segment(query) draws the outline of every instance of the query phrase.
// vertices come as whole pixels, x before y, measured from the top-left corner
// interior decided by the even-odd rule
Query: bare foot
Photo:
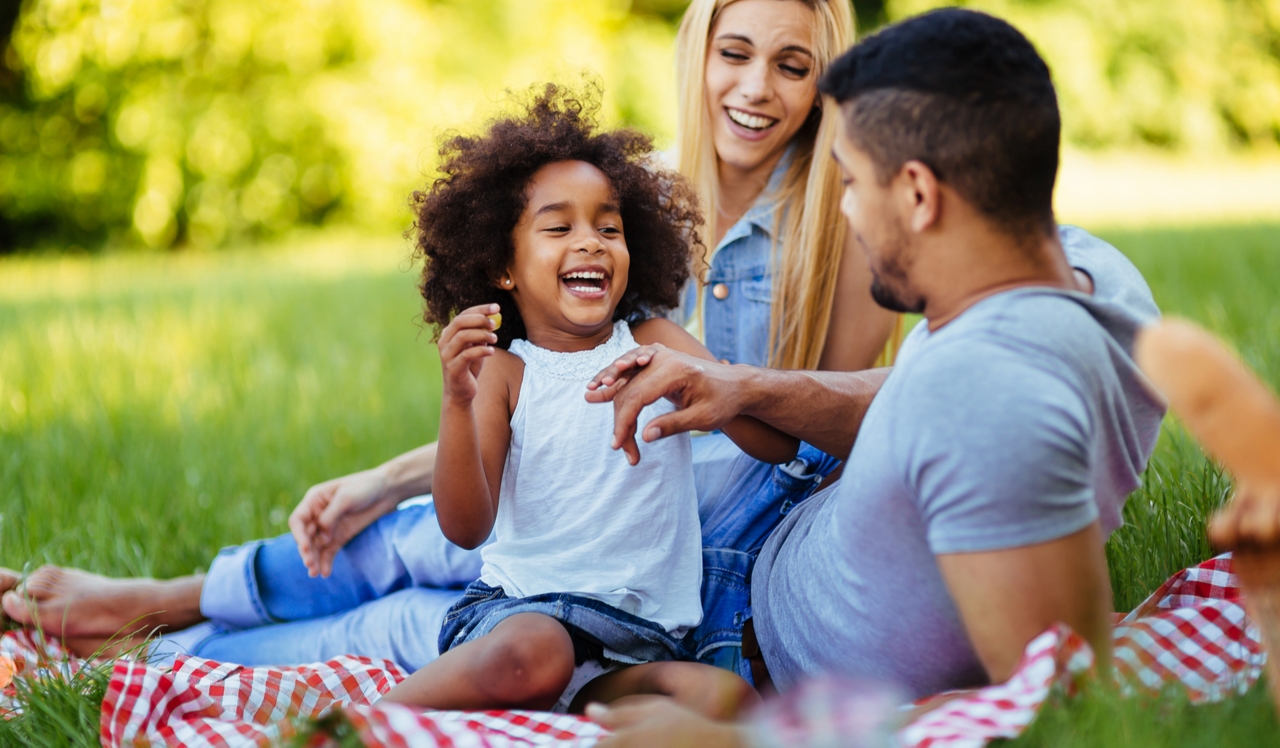
[[[48,634],[60,638],[95,637],[103,639],[149,632],[158,628],[181,629],[200,621],[199,602],[203,577],[185,577],[172,580],[158,580],[146,578],[114,579],[78,570],[44,565],[16,587],[4,592],[2,600],[3,611],[21,625],[40,627]]]

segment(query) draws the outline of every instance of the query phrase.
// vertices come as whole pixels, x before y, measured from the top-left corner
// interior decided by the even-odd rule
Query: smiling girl
[[[659,343],[713,361],[708,351],[678,325],[654,316],[676,306],[690,267],[689,249],[699,218],[694,195],[677,176],[650,168],[648,138],[630,131],[597,133],[581,104],[550,85],[525,117],[498,120],[481,138],[456,137],[442,150],[444,176],[418,197],[418,245],[427,262],[422,287],[428,323],[446,324],[439,336],[443,383],[435,504],[440,526],[450,540],[468,549],[481,545],[496,526],[496,539],[484,548],[482,574],[446,616],[439,643],[442,655],[387,695],[389,701],[446,709],[569,707],[579,686],[594,678],[580,699],[608,700],[635,693],[667,694],[713,715],[729,716],[752,692],[744,681],[720,669],[676,660],[690,656],[680,641],[701,619],[701,542],[688,436],[644,446],[640,461],[612,450],[613,410],[585,402],[585,385],[597,371],[638,344]],[[797,441],[751,419],[742,417],[724,429],[740,448],[763,462],[785,462],[796,456]],[[642,415],[641,422],[676,408],[665,401]]]

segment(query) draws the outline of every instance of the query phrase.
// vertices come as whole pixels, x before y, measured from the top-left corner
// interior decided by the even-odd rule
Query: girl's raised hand
[[[493,355],[497,337],[493,331],[497,326],[497,321],[489,315],[499,314],[499,304],[487,304],[469,308],[458,314],[442,331],[438,344],[442,365],[444,398],[460,403],[470,403],[477,395],[477,380],[484,358]]]

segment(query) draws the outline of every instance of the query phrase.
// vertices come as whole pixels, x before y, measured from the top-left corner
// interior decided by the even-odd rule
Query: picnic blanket
[[[577,716],[517,711],[467,712],[417,711],[400,706],[371,703],[407,675],[392,662],[350,656],[301,667],[246,667],[180,655],[170,666],[162,668],[131,660],[116,661],[102,709],[101,738],[104,746],[168,745],[199,746],[275,745],[317,725],[307,720],[319,717],[325,734],[353,737],[374,748],[471,746],[489,748],[543,745],[592,746],[608,732]],[[1179,573],[1115,625],[1114,664],[1123,687],[1133,693],[1159,691],[1171,684],[1181,684],[1194,701],[1209,701],[1244,692],[1257,681],[1266,663],[1260,635],[1245,613],[1228,554]],[[969,748],[1021,734],[1056,687],[1072,691],[1078,678],[1092,667],[1093,655],[1085,640],[1059,624],[1030,642],[1013,677],[1003,684],[921,701],[938,705],[898,731],[899,744],[916,748]],[[66,658],[54,642],[42,641],[24,632],[9,632],[0,639],[0,652],[13,660],[19,673],[66,678],[83,664]],[[12,685],[0,695],[0,711],[14,709]]]

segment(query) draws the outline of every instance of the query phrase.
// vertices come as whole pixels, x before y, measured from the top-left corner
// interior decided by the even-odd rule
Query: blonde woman
[[[707,222],[702,235],[713,238],[703,285],[685,304],[690,323],[717,357],[736,363],[798,369],[854,370],[891,363],[889,340],[899,317],[875,304],[870,294],[871,280],[862,251],[847,231],[839,210],[841,186],[837,165],[828,157],[835,133],[835,106],[824,106],[815,84],[832,59],[854,44],[853,10],[848,0],[694,0],[683,17],[677,40],[679,168],[700,193]]]
[[[845,233],[838,206],[841,184],[829,157],[833,112],[822,106],[815,82],[830,60],[854,41],[849,0],[694,0],[681,27],[677,57],[680,76],[680,167],[702,193],[710,245],[700,286],[690,287],[683,314],[717,357],[737,363],[793,368],[861,369],[882,359],[896,316],[873,305],[863,253]],[[25,583],[24,595],[6,594],[3,608],[19,622],[42,618],[46,627],[90,651],[123,628],[178,630],[211,618],[159,645],[246,664],[314,661],[345,652],[387,657],[414,671],[436,657],[434,633],[463,586],[478,577],[480,556],[444,542],[430,502],[400,502],[431,490],[435,459],[433,443],[374,468],[313,486],[290,518],[292,534],[227,549],[214,560],[207,575],[170,580],[109,580],[73,570],[42,568]],[[796,464],[778,469],[754,462],[711,435],[697,440],[705,540],[717,562],[761,541],[789,505],[805,497],[838,461],[808,448]],[[703,659],[742,672],[728,659],[737,634],[709,629],[695,641]],[[0,574],[0,592],[14,586],[16,579]]]

